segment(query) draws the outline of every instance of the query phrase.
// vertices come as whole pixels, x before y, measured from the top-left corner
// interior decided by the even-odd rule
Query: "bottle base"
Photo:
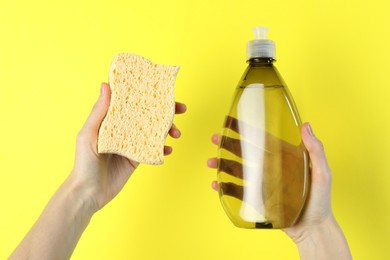
[[[272,223],[264,222],[256,222],[255,224],[255,228],[258,229],[272,229],[273,227]]]

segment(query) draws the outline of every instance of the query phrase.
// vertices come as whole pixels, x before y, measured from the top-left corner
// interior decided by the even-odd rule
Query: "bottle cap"
[[[268,28],[261,26],[260,26],[253,29],[255,39],[247,43],[247,60],[254,58],[270,58],[274,59],[275,57],[275,45],[274,41],[267,39],[267,36]]]

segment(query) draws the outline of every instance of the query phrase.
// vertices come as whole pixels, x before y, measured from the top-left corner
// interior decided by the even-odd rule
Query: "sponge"
[[[129,53],[119,53],[114,58],[110,67],[109,74],[109,82],[111,89],[111,101],[106,115],[100,127],[98,138],[98,153],[110,153],[117,154],[140,163],[159,165],[164,163],[164,145],[168,132],[172,125],[175,112],[174,86],[179,67],[156,64],[141,56]]]

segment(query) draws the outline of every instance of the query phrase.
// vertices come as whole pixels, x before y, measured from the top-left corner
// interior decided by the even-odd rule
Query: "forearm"
[[[69,259],[78,241],[93,215],[93,211],[86,201],[84,192],[70,176],[62,185],[53,196],[37,221],[17,248],[10,257],[10,259]]]
[[[347,242],[341,229],[336,221],[333,216],[330,217],[321,224],[312,228],[313,229],[309,230],[295,241],[297,245],[301,260],[317,259],[318,260],[336,259],[341,260],[348,260],[352,259],[352,258]]]

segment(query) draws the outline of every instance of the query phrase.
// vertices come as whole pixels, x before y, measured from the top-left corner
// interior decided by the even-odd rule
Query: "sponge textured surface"
[[[169,130],[172,125],[173,119],[175,112],[174,89],[174,84],[179,67],[156,64],[141,56],[129,53],[121,53],[116,55],[110,67],[109,76],[109,83],[112,91],[110,105],[106,116],[103,121],[99,131],[98,142],[98,153],[112,153],[121,155],[138,162],[148,164],[162,164],[164,160],[164,145]]]

